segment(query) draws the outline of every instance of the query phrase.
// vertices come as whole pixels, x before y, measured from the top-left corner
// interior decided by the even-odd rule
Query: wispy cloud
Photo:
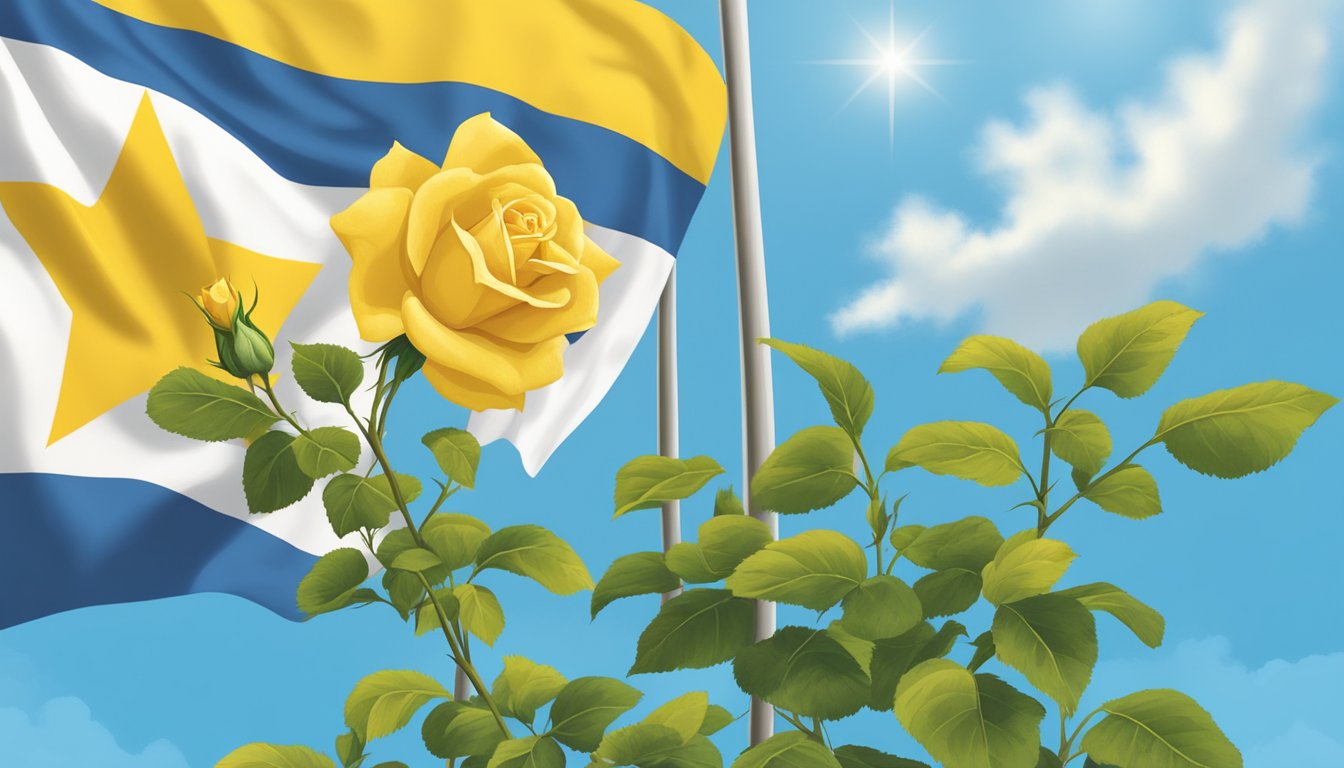
[[[153,741],[137,754],[124,750],[105,726],[92,719],[89,708],[80,698],[64,697],[48,701],[32,715],[16,708],[0,709],[0,764],[30,768],[65,768],[69,766],[96,766],[100,768],[187,768],[187,761],[177,747],[164,740]]]
[[[1021,126],[998,121],[986,125],[977,152],[980,170],[1008,191],[997,224],[982,228],[917,196],[899,203],[890,229],[875,250],[891,269],[890,278],[873,285],[830,318],[837,334],[894,326],[909,321],[946,322],[976,311],[986,330],[1049,349],[1066,347],[1089,321],[1143,304],[1161,281],[1187,273],[1207,254],[1246,246],[1274,225],[1296,223],[1308,209],[1321,152],[1304,144],[1304,134],[1322,94],[1330,25],[1339,0],[1251,0],[1228,13],[1218,51],[1177,58],[1167,64],[1163,94],[1152,101],[1133,101],[1105,111],[1089,108],[1074,91],[1060,84],[1035,88],[1024,97],[1029,115]]]
[[[1344,766],[1344,724],[1340,723],[1341,692],[1344,688],[1344,652],[1309,656],[1295,661],[1273,660],[1254,668],[1236,659],[1229,641],[1224,636],[1185,641],[1134,660],[1105,662],[1097,666],[1083,711],[1087,711],[1103,701],[1147,688],[1174,688],[1194,697],[1206,708],[1243,753],[1246,768],[1283,768],[1287,766]]]

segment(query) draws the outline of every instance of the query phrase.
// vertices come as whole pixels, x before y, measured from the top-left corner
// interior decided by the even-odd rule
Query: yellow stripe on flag
[[[306,71],[345,79],[400,83],[452,81],[473,84],[508,94],[544,111],[607,128],[648,147],[700,182],[707,183],[719,147],[726,118],[725,85],[712,60],[688,33],[660,12],[632,0],[529,0],[519,3],[490,0],[94,0],[105,7],[151,24],[207,34]]]

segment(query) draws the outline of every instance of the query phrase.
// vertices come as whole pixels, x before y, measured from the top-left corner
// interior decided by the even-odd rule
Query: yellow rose
[[[238,295],[236,290],[226,278],[219,278],[216,282],[201,289],[200,302],[201,307],[213,323],[221,329],[231,329],[238,306]]]
[[[442,396],[470,409],[523,408],[526,393],[556,381],[562,375],[566,335],[593,327],[597,321],[598,285],[620,265],[586,236],[579,213],[572,201],[557,195],[553,180],[536,155],[520,137],[484,113],[462,122],[452,137],[442,168],[397,144],[373,167],[369,192],[332,219],[332,227],[353,258],[349,288],[351,304],[362,338],[383,343],[404,334],[425,357],[424,375]]]

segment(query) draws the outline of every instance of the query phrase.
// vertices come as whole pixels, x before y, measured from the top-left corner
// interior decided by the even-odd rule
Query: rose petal
[[[584,244],[583,221],[574,203],[567,198],[556,196],[554,200],[556,212],[556,231],[553,241],[558,245],[581,261]]]
[[[487,111],[470,118],[459,125],[452,138],[443,163],[444,168],[460,167],[469,168],[481,174],[486,174],[504,166],[527,163],[540,164],[541,160],[518,135],[491,117]]]
[[[559,274],[538,279],[538,287],[549,281],[569,286],[573,295],[572,301],[563,308],[543,310],[520,304],[480,322],[477,327],[482,331],[510,342],[523,343],[536,343],[592,328],[597,321],[599,291],[597,280],[590,270],[581,268],[576,276]]]
[[[395,187],[404,187],[413,191],[417,190],[430,178],[439,172],[440,168],[431,161],[407,149],[395,141],[392,147],[385,156],[375,163],[372,169],[370,183],[370,188]]]
[[[585,235],[585,241],[581,261],[582,265],[590,269],[594,274],[599,284],[605,281],[615,270],[621,266],[621,262],[614,258],[592,240]]]
[[[486,257],[479,243],[467,232],[460,227],[456,221],[451,221],[452,226],[460,238],[472,261],[473,275],[476,282],[505,296],[538,308],[555,308],[565,305],[570,299],[569,291],[564,286],[535,293],[520,289],[495,277],[488,268]]]
[[[467,230],[480,247],[485,259],[485,263],[492,276],[511,285],[517,285],[515,257],[511,240],[504,222],[502,205],[497,200],[493,200],[491,213]]]
[[[418,190],[411,205],[407,237],[407,256],[409,264],[416,275],[422,274],[434,244],[461,198],[479,189],[481,177],[466,168],[450,168],[431,177]],[[481,215],[488,210],[488,199],[482,190],[475,196],[480,197]]]
[[[403,300],[402,313],[408,337],[414,346],[430,360],[443,367],[465,372],[508,395],[518,395],[553,382],[563,373],[563,353],[568,341],[560,337],[536,344],[512,344],[472,330],[454,330],[437,321],[416,297],[408,293]]]
[[[508,395],[480,380],[458,371],[427,360],[422,369],[427,380],[441,396],[450,401],[474,411],[482,411],[490,409],[509,409],[524,410],[525,394]]]
[[[449,327],[461,329],[475,324],[481,317],[496,313],[518,303],[517,299],[506,296],[478,282],[475,276],[475,264],[463,240],[473,240],[469,232],[462,237],[457,230],[450,230],[442,235],[435,244],[420,279],[421,288],[416,293],[434,317]]]
[[[387,187],[367,192],[348,208],[332,217],[331,226],[350,254],[353,262],[349,283],[351,306],[361,337],[372,342],[387,341],[404,333],[400,304],[410,288],[401,266],[400,258],[406,234],[407,212],[411,204],[412,193],[406,188]]]

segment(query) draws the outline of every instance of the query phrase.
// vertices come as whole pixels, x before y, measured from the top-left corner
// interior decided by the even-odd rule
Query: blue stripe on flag
[[[95,605],[146,600],[202,592],[222,592],[244,597],[290,619],[302,618],[295,601],[296,586],[317,558],[245,522],[217,512],[174,491],[144,481],[30,473],[0,474],[0,531],[0,579],[5,591],[0,603],[0,629],[59,612]]]
[[[559,192],[573,200],[587,221],[634,235],[675,254],[705,187],[645,146],[609,130],[542,111],[506,94],[466,83],[380,83],[334,78],[301,70],[204,34],[148,24],[87,0],[5,0],[0,5],[0,36],[50,46],[71,54],[104,74],[161,92],[190,106],[234,136],[279,174],[301,184],[346,187],[366,187],[371,166],[397,141],[434,161],[443,158],[454,127],[471,116],[488,111],[531,145],[555,178]]]

